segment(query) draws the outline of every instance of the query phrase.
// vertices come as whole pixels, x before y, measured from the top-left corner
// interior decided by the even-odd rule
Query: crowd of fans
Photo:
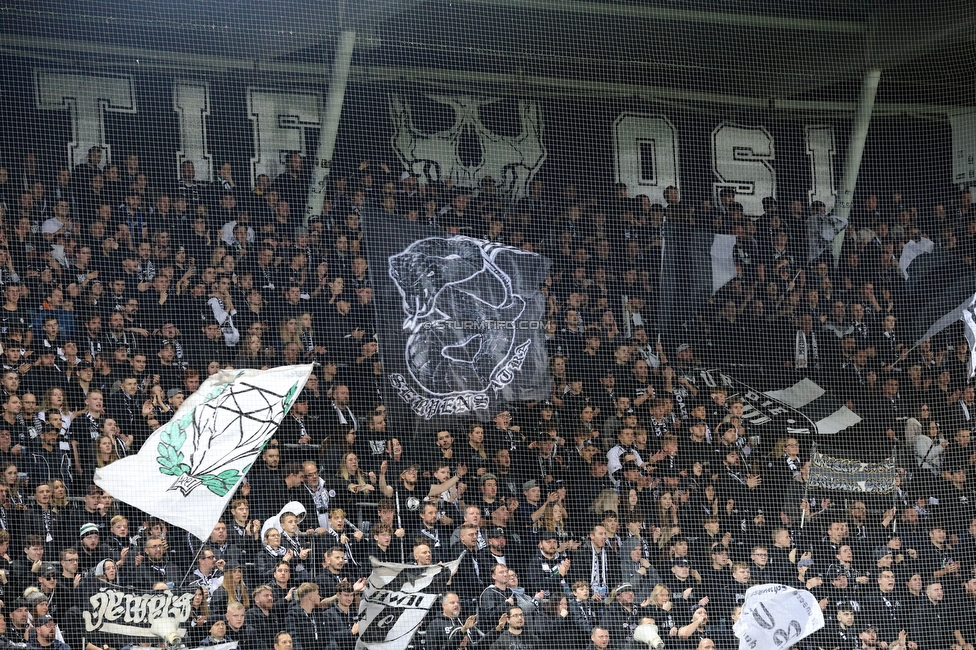
[[[626,187],[590,194],[570,183],[554,191],[535,179],[526,198],[508,202],[487,177],[474,189],[427,183],[373,161],[334,172],[324,211],[303,224],[309,178],[297,153],[280,176],[245,187],[225,163],[212,184],[199,182],[189,161],[172,187],[144,172],[135,153],[112,165],[93,147],[85,164],[47,174],[33,153],[0,174],[0,341],[2,348],[0,447],[0,572],[3,638],[41,648],[100,650],[85,634],[80,612],[99,588],[195,590],[186,646],[236,640],[244,650],[354,649],[359,631],[357,606],[371,569],[370,558],[423,565],[460,559],[460,565],[413,645],[436,649],[656,648],[655,628],[666,648],[738,648],[732,629],[749,585],[776,582],[811,591],[822,608],[827,627],[799,647],[972,650],[976,637],[976,500],[967,479],[976,458],[970,439],[976,416],[965,339],[953,332],[917,347],[901,331],[904,283],[896,261],[905,242],[926,236],[970,266],[976,253],[976,218],[967,193],[948,203],[918,207],[897,191],[886,202],[870,194],[852,215],[839,266],[808,237],[824,209],[766,199],[762,217],[746,218],[732,191],[694,206],[669,187],[665,206],[627,197]],[[549,400],[494,413],[491,421],[424,429],[388,423],[361,220],[372,210],[542,253],[552,259],[546,339],[554,388]],[[206,543],[133,509],[92,484],[95,470],[135,452],[207,377],[224,367],[257,368],[316,362],[310,381]],[[750,428],[741,398],[702,382],[702,367],[724,366],[772,383],[809,377],[832,390],[865,420],[851,446],[899,448],[899,488],[888,496],[806,491],[811,440]],[[678,338],[659,333],[657,279],[665,221],[736,236],[737,277]]]

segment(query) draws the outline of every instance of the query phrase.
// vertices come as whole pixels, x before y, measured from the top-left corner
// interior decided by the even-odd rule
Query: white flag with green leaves
[[[207,539],[243,478],[302,390],[312,370],[312,365],[278,367],[268,370],[223,370],[208,378],[197,391],[186,400],[170,422],[155,431],[136,455],[127,457],[97,470],[93,481],[113,496],[143,511],[184,529],[202,540]]]

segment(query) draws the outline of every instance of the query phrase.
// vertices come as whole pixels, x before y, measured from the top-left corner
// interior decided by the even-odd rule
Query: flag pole
[[[801,273],[802,273],[803,269],[801,268],[787,285],[787,291],[780,295],[776,303],[775,304],[774,309],[779,309],[780,306],[786,298],[788,294],[792,292],[795,288],[795,283]]]
[[[196,552],[190,565],[179,584],[177,586],[182,589],[186,584],[186,582],[189,577],[194,571],[200,555],[204,548],[209,545],[209,539],[206,541],[201,540],[201,544]]]
[[[805,524],[805,518],[806,510],[802,509],[802,505],[807,499],[809,488],[809,474],[804,489],[803,498],[801,501],[801,516],[800,529],[802,530]],[[817,447],[817,443],[815,440],[812,444],[811,453],[811,463],[816,453]]]
[[[895,511],[894,515],[892,519],[892,533],[897,533],[898,509],[898,491],[896,486],[892,491],[892,499],[893,507]]]
[[[892,532],[897,534],[897,525],[898,515],[897,498],[898,494],[897,487],[895,484],[892,491],[892,501],[895,512],[892,521]],[[895,466],[896,468],[895,477],[897,481],[897,469],[898,465],[897,460],[897,456],[898,444],[896,443],[892,448],[892,456],[895,460]],[[933,442],[933,448],[935,445],[933,440]]]
[[[919,341],[905,352],[903,357],[897,360],[891,364],[893,368],[897,366],[904,361],[908,359],[910,354],[923,343],[929,339],[925,339]]]
[[[399,496],[398,491],[395,490],[395,496],[396,514],[398,526],[397,525],[398,529],[403,529],[402,520],[400,512],[400,507]],[[400,537],[399,542],[401,559],[401,563],[405,562],[404,551],[404,540]]]

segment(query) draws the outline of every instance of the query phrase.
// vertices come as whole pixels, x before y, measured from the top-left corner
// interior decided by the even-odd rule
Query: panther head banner
[[[552,387],[546,364],[544,326],[546,299],[540,290],[551,262],[540,255],[496,243],[458,235],[374,212],[365,216],[367,253],[374,293],[379,345],[390,402],[405,404],[414,415],[426,420],[441,416],[488,415],[509,401],[535,401],[547,398]]]

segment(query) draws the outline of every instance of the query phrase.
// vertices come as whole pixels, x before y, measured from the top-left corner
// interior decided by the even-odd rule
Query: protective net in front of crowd
[[[236,647],[242,650],[436,650],[971,649],[976,642],[976,519],[973,469],[976,215],[968,188],[976,174],[976,113],[971,92],[973,8],[966,3],[746,2],[455,0],[176,2],[154,4],[40,2],[4,9],[0,153],[0,462],[0,648]]]

